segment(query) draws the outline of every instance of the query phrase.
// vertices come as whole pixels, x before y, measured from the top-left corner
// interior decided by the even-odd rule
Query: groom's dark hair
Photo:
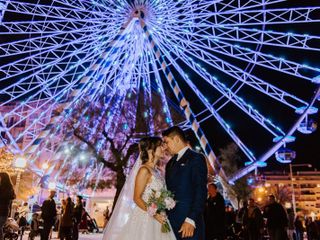
[[[179,127],[178,126],[175,126],[171,127],[163,131],[162,134],[163,137],[171,137],[171,138],[175,136],[178,136],[183,142],[187,143],[187,139],[185,134],[183,130]]]

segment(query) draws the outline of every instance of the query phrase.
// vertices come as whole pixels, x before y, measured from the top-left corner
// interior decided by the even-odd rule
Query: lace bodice
[[[165,183],[164,179],[159,172],[154,172],[151,177],[150,181],[146,186],[144,191],[142,195],[142,198],[146,203],[150,197],[151,193],[152,195],[153,190],[155,191],[159,191],[165,187]]]

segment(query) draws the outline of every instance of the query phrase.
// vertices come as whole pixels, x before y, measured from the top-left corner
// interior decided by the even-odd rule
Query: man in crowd
[[[41,240],[48,240],[49,238],[52,227],[53,227],[56,220],[57,213],[56,208],[56,204],[53,198],[55,198],[54,197],[56,193],[54,190],[51,190],[48,198],[43,203],[43,204],[41,208],[42,213],[41,214],[43,221],[43,229],[41,237]]]
[[[250,198],[248,202],[248,206],[243,216],[243,225],[245,232],[245,236],[246,236],[248,240],[260,240],[262,239],[263,229],[263,219],[262,214],[259,208],[257,207],[253,198]]]
[[[287,236],[286,229],[288,225],[288,220],[286,212],[284,208],[280,203],[276,202],[275,197],[274,195],[269,195],[268,200],[268,204],[265,208],[264,213],[264,217],[267,218],[267,227],[270,238],[270,240],[286,240]]]
[[[81,196],[77,196],[76,201],[76,203],[73,210],[74,223],[73,226],[73,240],[78,240],[79,238],[79,225],[81,221],[83,208],[82,199],[82,197]]]
[[[225,203],[224,199],[220,193],[218,192],[217,187],[214,183],[209,183],[208,186],[208,197],[206,202],[205,215],[204,213],[205,218],[206,234],[206,240],[223,240],[225,235]]]

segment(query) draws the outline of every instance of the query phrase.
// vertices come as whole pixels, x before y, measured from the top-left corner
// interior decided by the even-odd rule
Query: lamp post
[[[25,158],[20,156],[20,157],[15,158],[13,164],[14,169],[17,171],[17,177],[15,186],[15,190],[16,194],[18,193],[19,189],[19,187],[21,179],[21,173],[24,172],[25,168],[27,164],[27,162]]]
[[[296,217],[296,206],[295,193],[294,189],[293,176],[292,167],[300,167],[305,166],[310,168],[313,166],[310,164],[289,164],[290,172],[291,185],[292,191],[292,202],[294,214]]]

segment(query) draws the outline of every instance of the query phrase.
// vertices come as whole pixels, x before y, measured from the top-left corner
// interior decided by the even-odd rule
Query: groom
[[[177,204],[175,208],[168,212],[168,216],[177,240],[180,240],[185,238],[189,240],[205,240],[203,213],[207,196],[207,168],[205,159],[203,155],[193,151],[189,147],[183,130],[176,126],[166,129],[162,134],[164,143],[171,154],[174,155],[166,165],[166,182],[168,190],[174,193]]]

